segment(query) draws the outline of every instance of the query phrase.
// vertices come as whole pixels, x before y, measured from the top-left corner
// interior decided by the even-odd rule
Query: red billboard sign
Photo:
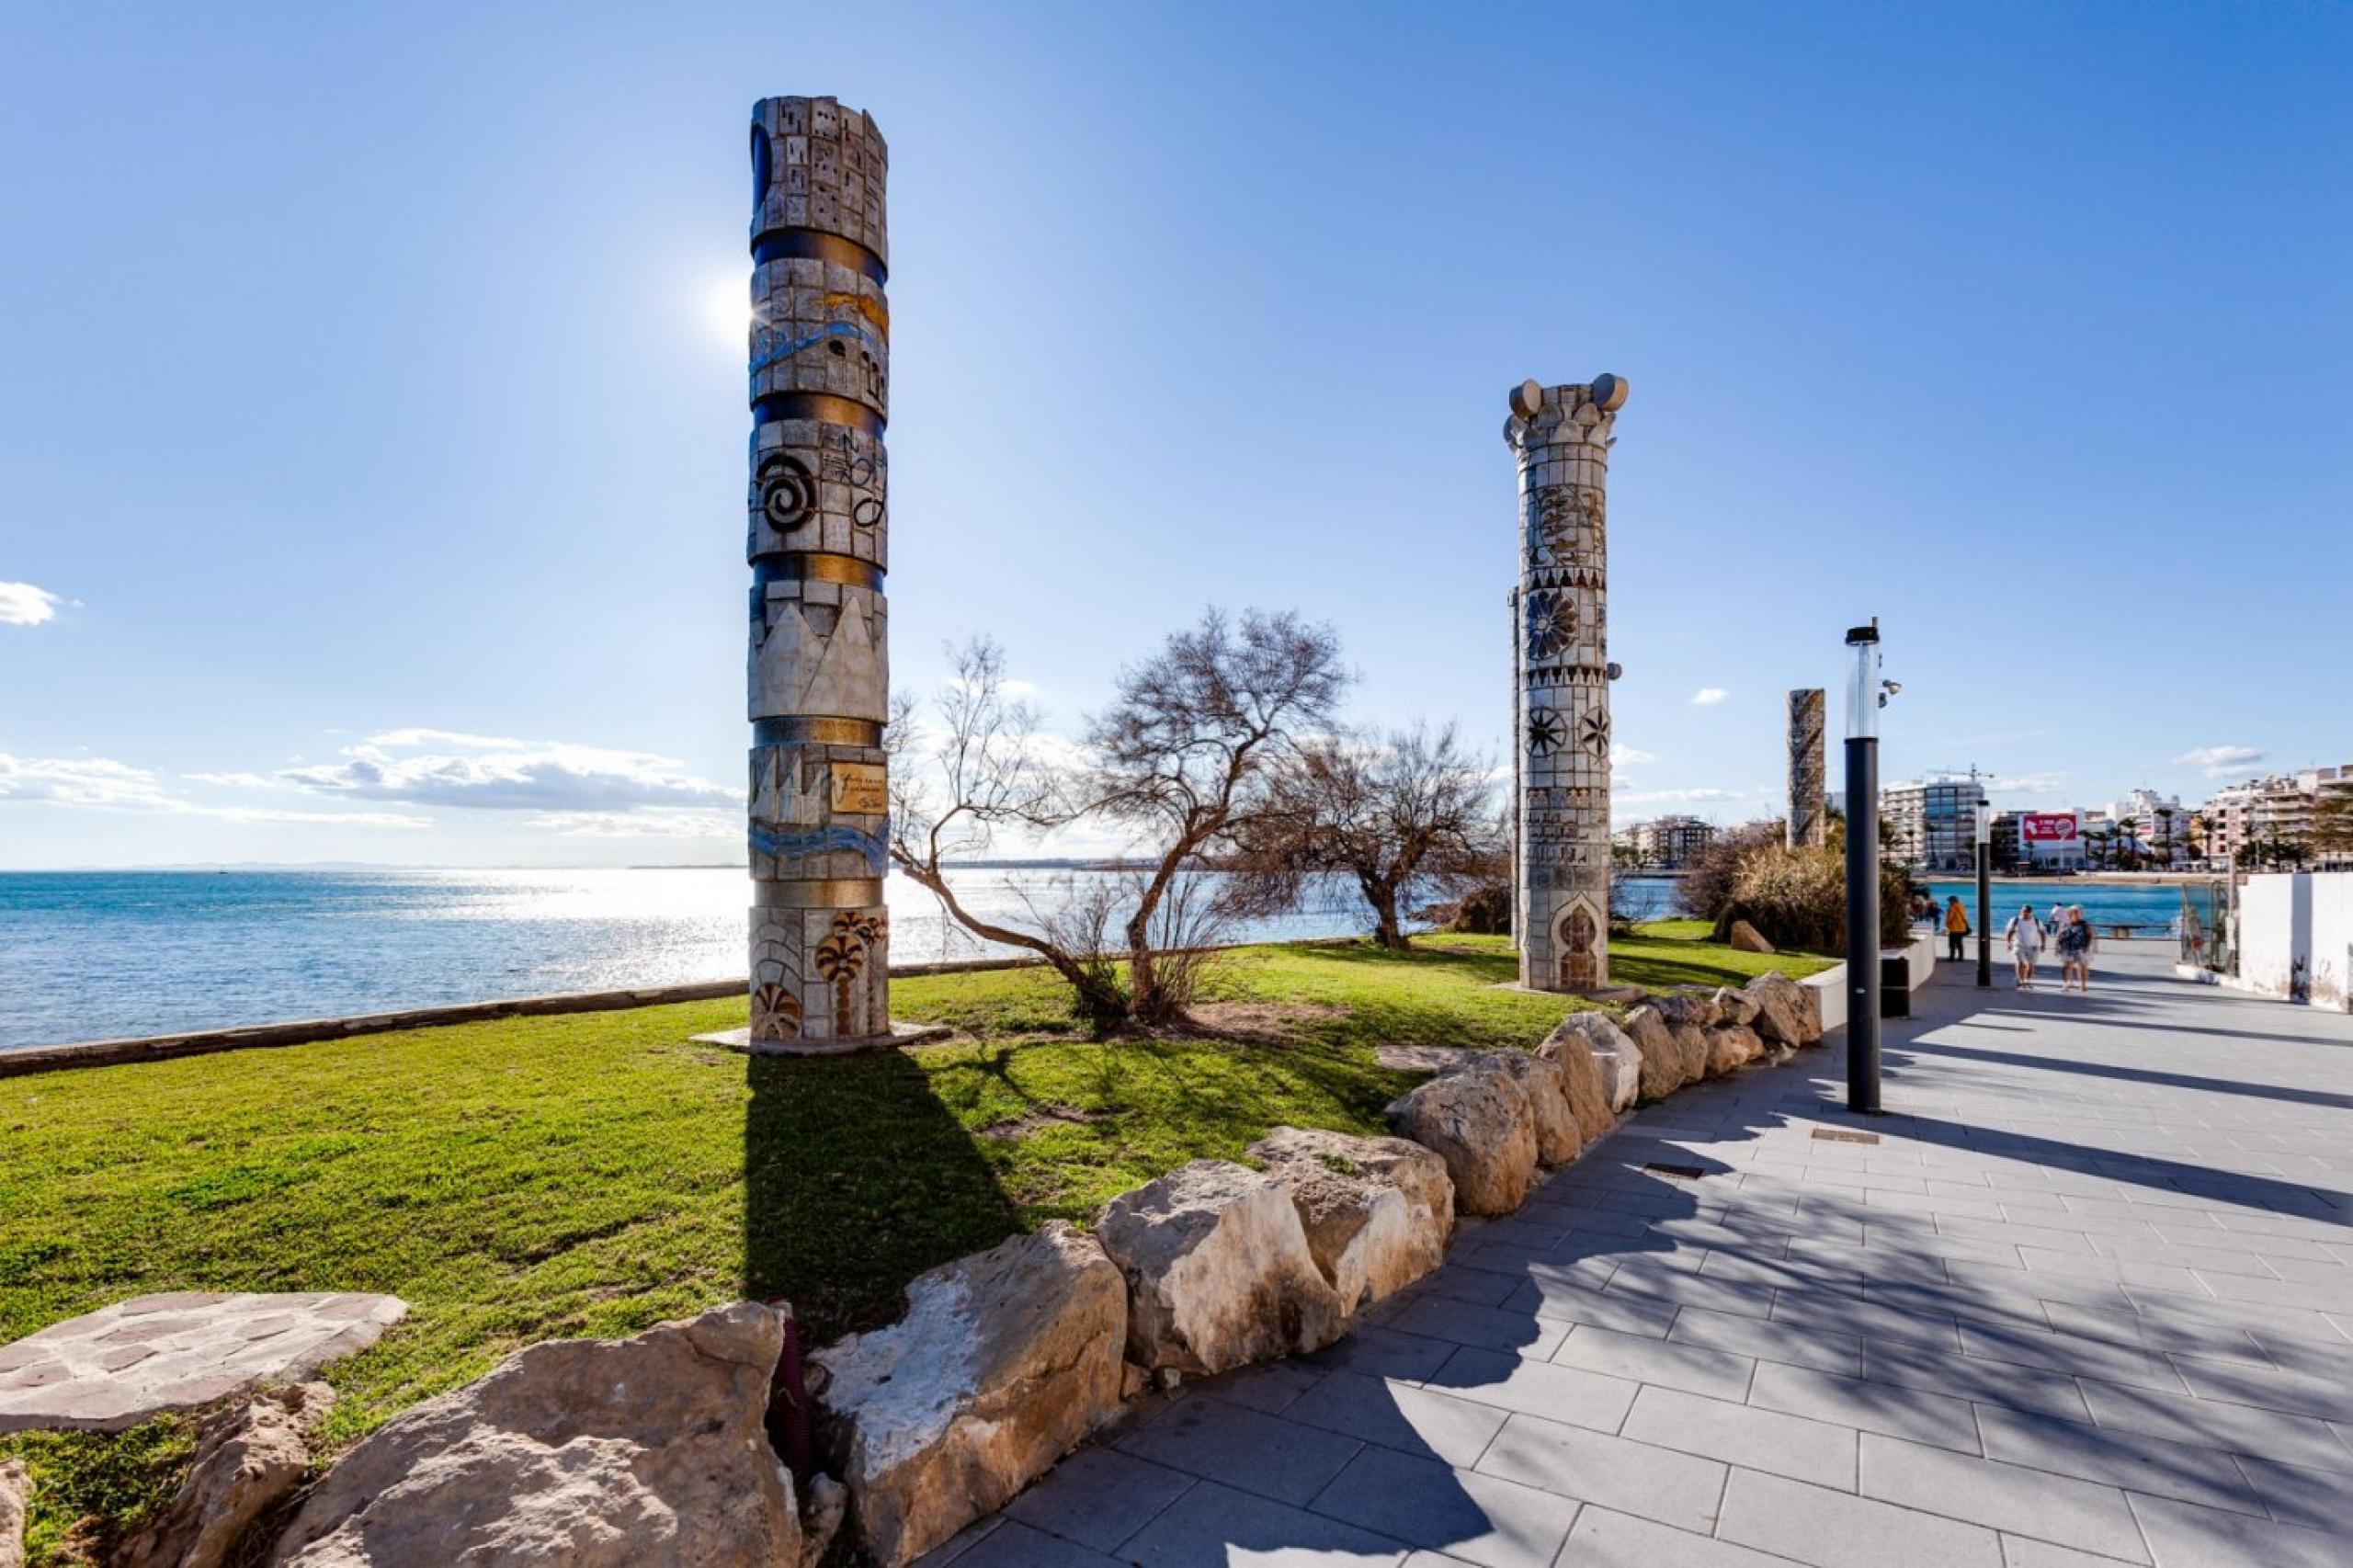
[[[2054,813],[2024,813],[2021,819],[2021,838],[2024,843],[2054,845],[2074,842],[2080,837],[2078,816],[2073,812]]]

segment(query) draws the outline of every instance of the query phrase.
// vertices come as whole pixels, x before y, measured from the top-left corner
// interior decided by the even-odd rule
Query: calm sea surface
[[[728,979],[745,972],[748,883],[742,869],[686,869],[0,873],[0,1048],[150,1034],[533,994]],[[948,921],[929,894],[894,875],[889,881],[893,960],[902,964],[989,956],[996,951]],[[1026,926],[1031,906],[1052,908],[1072,897],[1072,880],[1104,874],[1026,868],[965,870],[955,877],[960,896],[978,915]],[[1355,934],[1370,927],[1365,909],[1335,885],[1296,913],[1245,926],[1236,937],[1255,940]]]

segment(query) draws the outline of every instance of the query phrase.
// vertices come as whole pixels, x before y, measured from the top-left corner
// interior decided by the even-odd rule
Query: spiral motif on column
[[[816,501],[816,486],[806,467],[790,456],[778,452],[760,463],[757,474],[761,510],[770,526],[780,531],[790,530],[806,520]]]

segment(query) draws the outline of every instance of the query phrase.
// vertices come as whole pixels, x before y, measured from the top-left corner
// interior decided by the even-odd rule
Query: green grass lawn
[[[382,1290],[404,1297],[412,1312],[378,1345],[328,1371],[340,1395],[330,1436],[352,1438],[410,1403],[472,1379],[517,1346],[548,1337],[621,1335],[742,1295],[791,1300],[812,1344],[892,1319],[909,1277],[1054,1216],[1085,1220],[1107,1199],[1197,1156],[1232,1157],[1277,1123],[1378,1131],[1382,1106],[1413,1081],[1375,1062],[1378,1043],[1532,1047],[1574,1005],[1505,988],[1516,963],[1504,938],[1438,936],[1401,956],[1364,945],[1244,949],[1218,974],[1221,1002],[1261,1006],[1236,1021],[1234,1036],[1091,1042],[1071,1028],[1058,982],[1040,969],[912,978],[893,983],[894,1011],[963,1030],[956,1041],[908,1051],[833,1060],[748,1059],[688,1039],[744,1022],[741,1000],[452,1026],[335,1041],[0,1081],[0,1343],[120,1298],[153,1290]],[[0,1440],[36,1465],[35,1562],[85,1562],[170,1475],[187,1437],[168,1420],[119,1438],[28,1436]],[[1798,976],[1826,961],[1745,955],[1651,927],[1612,943],[1613,980],[1652,985],[1737,983],[1771,966]]]

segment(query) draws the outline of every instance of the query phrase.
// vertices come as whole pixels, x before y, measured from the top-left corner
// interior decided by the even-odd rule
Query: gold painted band
[[[882,591],[884,577],[882,570],[872,562],[848,555],[821,551],[797,551],[763,559],[765,580],[790,579],[859,586],[877,593]]]
[[[879,906],[884,903],[883,881],[879,879],[837,879],[803,881],[755,881],[755,907],[766,909],[835,909]]]
[[[869,720],[806,715],[763,719],[756,723],[756,744],[822,744],[879,749],[882,744],[883,724]]]

